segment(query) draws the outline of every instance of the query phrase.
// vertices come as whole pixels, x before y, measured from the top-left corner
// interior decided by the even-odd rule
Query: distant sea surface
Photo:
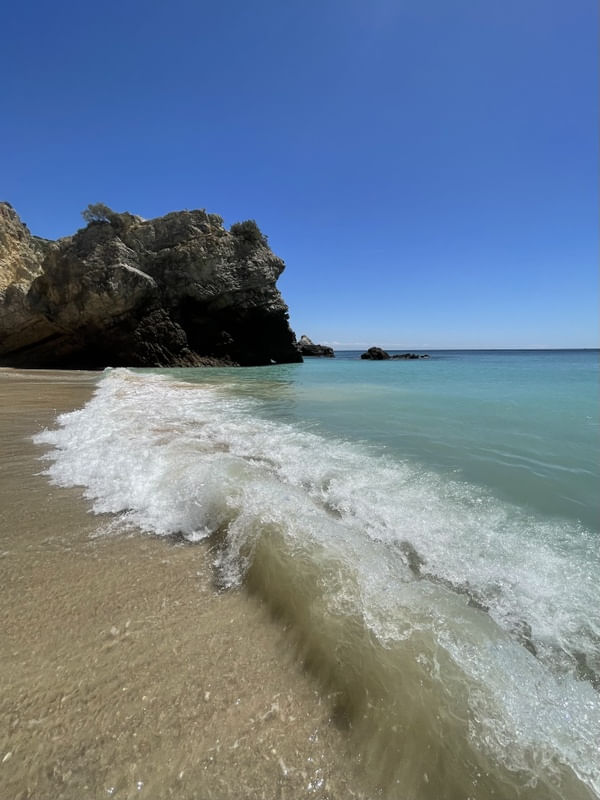
[[[330,359],[308,359],[302,364],[243,369],[107,370],[98,381],[94,396],[83,408],[59,417],[55,428],[40,433],[35,441],[48,448],[48,476],[60,486],[83,486],[95,512],[113,515],[115,525],[161,535],[214,541],[214,572],[222,587],[244,586],[261,597],[285,624],[314,680],[336,700],[332,713],[354,741],[359,760],[382,796],[423,800],[509,798],[572,799],[600,797],[600,454],[598,351],[430,351],[430,360],[361,362],[358,352],[345,351]]]

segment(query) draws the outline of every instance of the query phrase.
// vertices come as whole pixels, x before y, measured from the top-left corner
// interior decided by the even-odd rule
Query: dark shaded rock
[[[191,366],[211,364],[257,365],[302,361],[288,321],[288,310],[275,284],[285,265],[270,249],[255,222],[239,223],[228,233],[219,216],[201,211],[176,212],[148,221],[131,214],[111,212],[107,219],[95,220],[72,236],[52,242],[33,237],[9,204],[0,203],[0,362],[3,366],[100,369],[106,366]]]
[[[403,353],[405,354],[396,354],[391,356],[392,359],[406,360],[427,359],[429,358],[429,355],[427,354]]]
[[[391,358],[389,353],[378,347],[370,347],[365,353],[361,354],[360,358],[367,360],[386,360]]]
[[[334,350],[330,347],[318,344],[314,344],[306,335],[302,335],[298,343],[298,348],[302,356],[328,357],[331,358],[335,357]]]

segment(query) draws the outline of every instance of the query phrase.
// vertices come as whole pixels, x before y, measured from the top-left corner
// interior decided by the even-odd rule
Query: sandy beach
[[[346,733],[332,722],[332,698],[321,698],[293,652],[292,640],[261,604],[243,591],[220,592],[214,584],[210,548],[137,533],[114,533],[109,516],[93,516],[79,490],[53,487],[43,475],[42,448],[33,444],[30,436],[53,423],[57,413],[79,407],[90,397],[97,377],[94,373],[24,372],[2,369],[0,373],[0,583],[2,595],[2,643],[0,649],[0,796],[17,800],[105,798],[287,798],[362,798],[360,760],[349,753]]]

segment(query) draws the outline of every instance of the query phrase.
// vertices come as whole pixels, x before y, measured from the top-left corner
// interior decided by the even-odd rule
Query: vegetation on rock
[[[102,203],[96,203],[92,204],[89,204],[85,210],[80,213],[87,224],[98,222],[106,222],[110,223],[117,215],[110,207]]]
[[[268,239],[266,235],[262,233],[255,220],[250,219],[245,221],[234,223],[230,229],[230,233],[243,242],[248,245],[253,246],[261,245],[268,246]]]

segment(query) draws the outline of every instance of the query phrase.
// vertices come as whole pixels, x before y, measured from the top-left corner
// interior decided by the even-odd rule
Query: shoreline
[[[139,533],[110,535],[112,517],[92,515],[80,490],[53,488],[42,474],[42,449],[31,442],[30,435],[52,424],[57,414],[78,407],[89,398],[99,373],[0,370],[0,375],[0,441],[1,445],[0,574],[6,643],[0,655],[1,713],[6,725],[0,739],[0,784],[5,795],[18,800],[43,797],[68,800],[106,797],[197,798],[362,797],[359,771],[345,734],[336,727],[328,697],[322,697],[297,662],[290,639],[260,602],[244,590],[220,592],[214,586],[209,544],[191,545]]]

